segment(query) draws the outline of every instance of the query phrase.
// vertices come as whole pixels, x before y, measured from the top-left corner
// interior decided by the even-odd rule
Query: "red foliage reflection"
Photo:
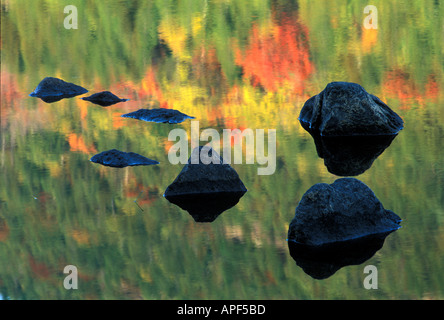
[[[244,77],[250,79],[255,86],[259,85],[263,86],[266,90],[274,92],[279,87],[285,85],[289,86],[296,94],[302,94],[304,90],[304,82],[314,70],[314,68],[310,60],[308,40],[308,29],[295,19],[289,19],[284,16],[280,21],[273,25],[270,32],[265,33],[256,25],[253,26],[250,37],[250,43],[243,55],[238,49],[236,55],[236,63],[243,67]]]

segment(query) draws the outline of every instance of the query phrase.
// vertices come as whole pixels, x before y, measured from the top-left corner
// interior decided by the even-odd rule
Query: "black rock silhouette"
[[[236,172],[229,164],[225,164],[222,159],[211,147],[203,147],[195,148],[188,162],[177,177],[167,188],[163,196],[169,201],[188,211],[197,222],[211,222],[221,213],[236,205],[241,197],[247,192],[247,190]]]
[[[105,151],[93,156],[89,161],[111,167],[121,168],[129,166],[152,165],[159,164],[159,162],[147,158],[138,154],[131,152],[124,152],[114,149]]]
[[[234,169],[229,164],[223,163],[222,157],[215,152],[211,147],[201,146],[194,149],[187,163],[176,178],[167,188],[165,192],[165,197],[194,194],[204,194],[224,192],[241,192],[245,193],[247,190]]]
[[[300,113],[299,120],[306,123],[312,131],[316,131],[322,136],[349,136],[358,135],[362,136],[371,135],[393,135],[398,133],[403,127],[403,120],[384,103],[377,97],[366,92],[364,88],[358,84],[345,82],[333,82],[328,84],[322,92],[306,101]]]
[[[128,99],[122,99],[118,97],[109,91],[104,91],[102,92],[96,93],[88,97],[84,97],[80,99],[82,99],[104,107],[110,106],[120,102],[124,102],[130,100]]]
[[[393,212],[384,208],[371,189],[355,178],[342,178],[337,180],[332,184],[320,183],[313,186],[304,194],[296,209],[295,215],[289,226],[288,239],[305,245],[316,246],[355,239],[375,234],[379,234],[394,231],[400,228],[400,217]]]
[[[331,276],[337,271],[343,267],[351,265],[360,265],[369,259],[379,250],[383,247],[385,239],[391,232],[376,234],[356,239],[328,244],[320,246],[311,246],[298,243],[290,240],[288,244],[290,255],[295,261],[297,265],[303,269],[305,273],[318,280],[325,279]]]
[[[216,193],[196,194],[173,196],[165,196],[168,201],[178,206],[182,209],[187,211],[193,218],[197,222],[213,222],[220,214],[236,205],[245,192],[220,192]]]
[[[65,98],[69,98],[89,92],[85,88],[62,80],[57,78],[50,77],[46,77],[40,82],[36,88],[30,95],[32,97],[36,97],[41,99],[45,102],[50,103],[58,101]]]
[[[356,176],[363,173],[371,167],[373,163],[391,144],[397,135],[360,136],[334,137],[325,137],[307,127],[307,123],[301,122],[301,125],[310,133],[314,140],[317,152],[319,157],[324,159],[324,163],[330,173],[340,176]]]
[[[189,116],[180,112],[179,110],[160,108],[155,109],[140,109],[137,111],[122,115],[122,117],[132,118],[141,120],[149,122],[166,123],[174,124],[182,122],[187,119],[194,119],[194,117]]]

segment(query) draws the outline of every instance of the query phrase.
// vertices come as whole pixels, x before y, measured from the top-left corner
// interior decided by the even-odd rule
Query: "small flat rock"
[[[57,78],[51,77],[46,77],[40,82],[36,88],[29,96],[34,97],[40,98],[44,101],[48,103],[58,101],[65,98],[69,98],[89,92],[88,90],[80,86],[65,81]]]
[[[184,114],[177,110],[161,108],[155,109],[140,109],[134,112],[122,115],[121,117],[132,118],[149,122],[164,123],[168,123],[173,124],[180,123],[188,119],[194,119],[194,117]]]
[[[358,84],[346,82],[333,82],[328,84],[322,92],[312,97],[306,101],[300,113],[299,120],[307,124],[309,128],[322,136],[346,136],[389,135],[393,135],[399,133],[403,128],[403,120],[384,103],[377,97],[366,92],[364,88]]]
[[[111,167],[121,168],[129,166],[154,165],[159,163],[158,161],[152,160],[136,153],[130,152],[124,152],[114,149],[105,151],[93,156],[89,161]]]
[[[80,99],[84,100],[89,101],[93,103],[104,107],[116,104],[116,103],[128,101],[130,99],[122,99],[118,97],[109,91],[105,91],[97,93],[96,93],[88,97],[84,97]]]
[[[327,244],[355,239],[371,235],[392,232],[400,228],[400,217],[393,212],[384,208],[371,189],[360,181],[354,178],[342,178],[337,180],[333,184],[319,183],[314,185],[304,194],[296,209],[295,215],[289,226],[288,235],[288,240],[312,246],[319,246]]]

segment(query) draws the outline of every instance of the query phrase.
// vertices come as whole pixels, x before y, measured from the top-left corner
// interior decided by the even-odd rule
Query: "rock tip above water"
[[[126,152],[120,151],[116,149],[110,149],[112,150],[104,151],[93,156],[90,160],[92,162],[111,167],[121,168],[129,166],[154,165],[159,164],[158,161],[147,158],[136,153],[130,152]]]
[[[195,117],[190,116],[183,113],[179,111],[174,109],[160,108],[154,109],[140,109],[136,111],[126,114],[121,117],[132,118],[149,122],[176,124],[180,123],[188,119],[194,119]]]
[[[172,196],[220,193],[236,193],[238,194],[248,192],[236,171],[228,164],[224,164],[222,157],[210,147],[205,146],[201,146],[194,149],[187,163],[176,178],[167,188],[164,195],[167,198]],[[201,157],[207,157],[213,159],[218,159],[217,163],[204,164]]]
[[[88,97],[83,97],[80,99],[87,101],[103,106],[108,106],[121,102],[125,102],[130,100],[128,99],[124,99],[120,98],[111,92],[109,91],[101,91],[103,92],[96,93]]]
[[[39,83],[34,91],[29,95],[32,97],[44,98],[46,97],[69,96],[74,96],[83,94],[88,92],[88,90],[80,86],[65,81],[58,78],[50,77],[46,77]]]

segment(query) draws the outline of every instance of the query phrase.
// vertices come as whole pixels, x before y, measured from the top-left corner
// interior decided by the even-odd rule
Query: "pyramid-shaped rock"
[[[223,159],[211,147],[201,146],[193,150],[192,155],[180,173],[173,182],[167,188],[164,195],[166,198],[170,197],[188,195],[222,193],[238,193],[243,195],[247,190],[237,173],[229,164],[223,163]],[[217,159],[217,161],[213,161],[208,164],[208,158]],[[205,156],[207,160],[202,161]]]

